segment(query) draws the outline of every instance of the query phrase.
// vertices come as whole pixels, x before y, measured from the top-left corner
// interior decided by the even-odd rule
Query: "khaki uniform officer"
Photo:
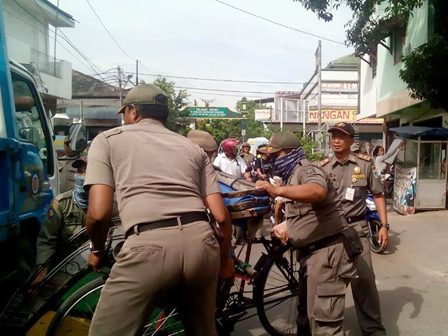
[[[87,163],[87,159],[77,159],[71,164],[71,168],[75,171],[74,178],[75,182],[74,189],[70,190],[55,197],[52,201],[37,239],[37,252],[36,265],[45,265],[45,268],[38,274],[33,284],[37,285],[44,279],[48,271],[48,267],[52,266],[63,258],[67,251],[71,252],[68,245],[69,238],[80,231],[85,225],[88,202],[87,195],[83,189],[84,177],[86,171]],[[117,205],[114,203],[111,225],[118,225],[120,222]],[[58,260],[47,261],[55,256]],[[82,243],[86,241],[87,237],[81,242]]]
[[[104,254],[104,248],[107,232],[106,222],[110,216],[114,190],[116,194],[122,223],[126,239],[104,287],[90,327],[90,335],[124,336],[135,335],[158,304],[162,304],[165,299],[172,298],[182,312],[187,335],[216,335],[214,318],[217,278],[220,265],[220,246],[215,237],[206,214],[206,206],[210,209],[219,224],[227,230],[230,220],[223,202],[212,165],[205,152],[186,138],[165,128],[163,122],[168,118],[168,98],[162,90],[152,84],[144,84],[131,89],[124,101],[124,105],[119,112],[124,114],[125,125],[100,134],[93,140],[89,152],[89,163],[85,185],[89,190],[89,207],[87,217],[87,228],[92,241],[92,252],[89,259],[96,270]],[[221,268],[224,260],[223,255],[227,258],[230,237],[226,237],[227,245],[221,245]]]
[[[60,184],[60,188],[59,193],[63,193],[73,189],[75,184],[74,175],[76,173],[76,169],[71,166],[79,157],[80,159],[80,154],[75,152],[70,149],[69,144],[70,144],[69,135],[64,140],[64,150],[66,154],[60,162],[59,175]]]
[[[274,166],[277,172],[284,181],[288,181],[286,186],[273,186],[269,183],[264,181],[258,181],[255,187],[264,189],[274,197],[281,196],[289,199],[286,204],[286,221],[274,227],[273,233],[281,238],[285,242],[289,236],[290,243],[300,251],[300,278],[299,283],[303,286],[299,291],[299,306],[298,335],[309,335],[310,330],[312,335],[344,335],[343,324],[346,288],[352,278],[356,277],[356,258],[350,262],[343,244],[342,232],[348,228],[344,215],[334,189],[325,172],[317,165],[303,158],[303,153],[300,147],[300,142],[296,136],[290,132],[275,133],[271,139],[268,149],[272,157],[277,156]],[[307,326],[307,315],[309,320],[309,326]]]
[[[380,302],[376,285],[368,239],[369,231],[366,219],[366,198],[369,191],[373,194],[376,206],[383,226],[378,234],[384,249],[387,245],[387,234],[388,228],[385,201],[382,192],[382,187],[379,179],[374,176],[375,168],[370,157],[366,155],[350,153],[350,147],[353,142],[354,130],[352,126],[346,123],[340,123],[328,130],[332,135],[332,146],[335,156],[331,159],[326,159],[319,163],[328,174],[338,192],[346,218],[350,226],[357,229],[364,247],[362,256],[358,259],[358,272],[359,278],[352,281],[352,290],[360,327],[364,336],[371,335],[386,335],[385,330],[381,322]]]

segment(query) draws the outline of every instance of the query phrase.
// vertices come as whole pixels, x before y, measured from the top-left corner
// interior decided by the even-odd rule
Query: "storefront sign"
[[[271,117],[271,110],[269,109],[256,109],[255,112],[255,120],[258,121],[270,121]]]
[[[322,85],[322,92],[325,93],[358,93],[358,84],[356,83],[351,82],[331,83],[327,82],[323,82]]]
[[[367,118],[359,120],[356,119],[356,110],[322,110],[322,122],[326,123],[349,122],[365,124],[382,124],[384,119],[378,118]],[[318,111],[314,110],[310,110],[309,115],[309,122],[318,122]]]

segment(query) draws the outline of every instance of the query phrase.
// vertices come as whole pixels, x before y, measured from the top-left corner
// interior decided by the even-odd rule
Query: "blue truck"
[[[50,204],[52,197],[58,193],[58,164],[53,145],[53,133],[50,116],[46,112],[40,96],[33,76],[23,66],[10,60],[8,56],[4,27],[2,2],[0,1],[0,254],[1,258],[0,269],[0,309],[13,293],[30,275],[34,267],[36,238]]]

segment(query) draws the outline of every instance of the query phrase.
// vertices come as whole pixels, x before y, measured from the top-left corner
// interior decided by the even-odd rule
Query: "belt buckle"
[[[139,225],[137,223],[135,226],[134,224],[133,230],[136,235],[139,235],[140,233],[139,229]]]

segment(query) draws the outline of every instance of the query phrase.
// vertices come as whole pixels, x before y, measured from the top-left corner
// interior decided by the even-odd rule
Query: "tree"
[[[360,56],[366,54],[375,53],[378,44],[384,44],[383,40],[392,34],[398,29],[405,30],[409,19],[412,15],[413,10],[422,6],[425,0],[293,0],[299,2],[307,9],[317,14],[319,18],[330,22],[333,18],[332,9],[338,9],[343,3],[353,10],[353,16],[346,26],[347,44],[355,48],[355,55]],[[429,8],[434,16],[435,28],[434,35],[429,37],[428,42],[413,50],[409,55],[402,57],[405,67],[400,73],[400,77],[407,83],[413,97],[429,101],[432,106],[448,109],[448,89],[444,83],[448,74],[448,68],[444,63],[448,54],[448,0],[428,0],[430,4]],[[380,18],[376,14],[377,6],[385,3],[387,4]]]
[[[169,129],[179,134],[186,135],[190,129],[188,125],[192,122],[186,118],[187,114],[180,111],[187,105],[188,94],[186,90],[180,90],[176,92],[175,87],[175,82],[169,81],[164,77],[160,76],[152,83],[161,89],[168,95],[169,101],[169,115],[167,120],[164,125]]]
[[[241,139],[242,124],[242,120],[234,119],[236,120],[224,120],[216,119],[210,120],[202,120],[198,121],[198,129],[206,131],[210,133],[215,138],[218,143],[227,138],[232,138]],[[256,137],[266,137],[268,140],[272,134],[277,130],[271,127],[264,128],[261,121],[255,121],[255,109],[264,108],[268,108],[264,105],[261,105],[253,101],[247,101],[247,138]],[[235,109],[241,113],[241,101],[238,101]]]

